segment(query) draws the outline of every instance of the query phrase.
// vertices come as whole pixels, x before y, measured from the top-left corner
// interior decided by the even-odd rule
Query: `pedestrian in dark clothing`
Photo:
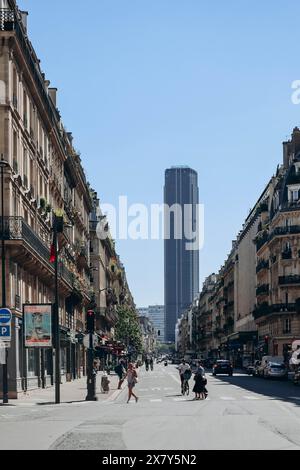
[[[121,362],[115,367],[115,371],[119,378],[118,389],[121,389],[122,384],[124,380],[126,373],[126,371],[123,364],[123,361],[119,361]]]
[[[208,393],[206,388],[207,380],[205,376],[205,371],[200,362],[198,364],[198,369],[196,372],[194,377],[195,383],[193,390],[195,394],[195,400],[199,400],[207,397]]]

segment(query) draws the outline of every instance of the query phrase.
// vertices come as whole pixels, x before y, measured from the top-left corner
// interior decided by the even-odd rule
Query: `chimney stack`
[[[22,23],[24,27],[26,34],[27,32],[27,28],[28,12],[26,11],[20,11]]]
[[[55,107],[57,106],[57,88],[48,88],[48,92],[51,99]]]

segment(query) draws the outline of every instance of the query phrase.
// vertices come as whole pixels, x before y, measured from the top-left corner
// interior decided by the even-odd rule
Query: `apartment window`
[[[27,96],[25,90],[23,93],[23,118],[24,126],[27,130],[28,121],[27,114]]]
[[[289,318],[287,318],[283,320],[283,332],[284,334],[288,334],[291,333],[291,319]]]
[[[32,103],[30,103],[30,134],[33,139],[34,137],[35,119],[35,112],[34,107]]]
[[[15,131],[13,131],[13,168],[16,173],[18,173],[18,145],[17,132]]]
[[[18,84],[17,73],[15,69],[13,69],[13,105],[16,109],[17,108],[18,100]]]
[[[291,193],[291,201],[294,202],[298,201],[299,197],[299,190],[291,190],[290,195]]]
[[[16,216],[18,215],[18,207],[17,198],[17,194],[15,189],[13,189],[13,215]]]
[[[24,149],[23,156],[23,166],[24,184],[27,189],[28,187],[28,154],[26,149]]]

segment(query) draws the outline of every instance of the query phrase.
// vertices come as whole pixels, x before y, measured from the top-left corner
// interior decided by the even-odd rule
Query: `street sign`
[[[2,326],[0,324],[0,337],[3,341],[4,340],[11,337],[11,327],[10,325]]]
[[[1,308],[0,311],[0,339],[4,342],[10,342],[11,340],[11,325],[12,315],[10,310],[6,308]]]
[[[11,322],[12,316],[11,311],[9,309],[5,308],[1,308],[0,311],[0,324],[9,324]]]

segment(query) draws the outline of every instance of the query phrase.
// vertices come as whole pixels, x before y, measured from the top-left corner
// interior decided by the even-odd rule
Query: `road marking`
[[[254,400],[259,400],[260,398],[259,397],[251,396],[243,396],[243,398],[251,400],[251,399]]]
[[[145,392],[143,391],[149,391],[149,389],[145,388],[139,388],[139,391],[143,392],[141,391]]]
[[[162,399],[150,399],[150,402],[162,402]]]
[[[223,400],[235,400],[235,398],[233,397],[219,397]]]
[[[116,399],[125,389],[125,388],[121,389],[117,389],[110,397],[105,400],[106,402],[110,402]]]
[[[164,389],[165,391],[170,390],[174,390],[174,387],[164,387]]]
[[[182,397],[180,398],[174,398],[173,401],[186,401],[186,399]]]
[[[157,391],[155,390],[159,391],[162,389],[159,387],[155,387],[150,389],[153,391]]]

